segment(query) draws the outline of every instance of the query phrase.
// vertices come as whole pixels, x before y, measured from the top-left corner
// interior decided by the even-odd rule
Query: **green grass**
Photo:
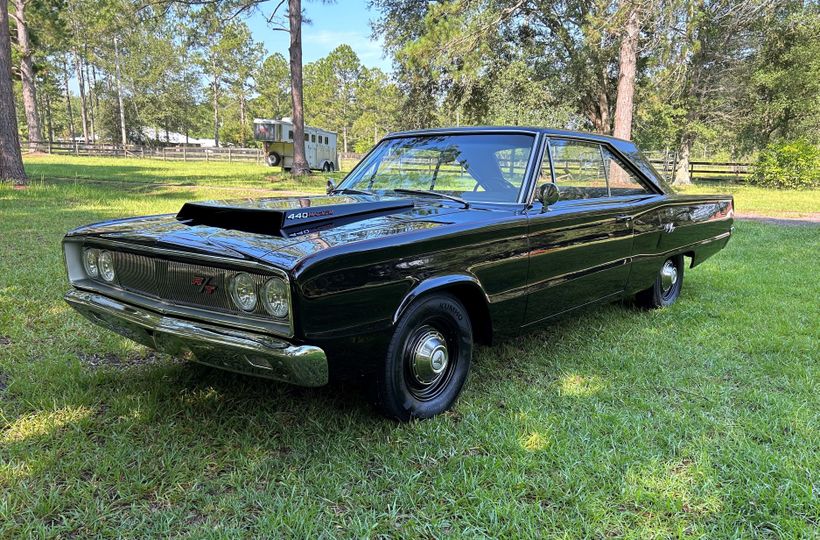
[[[687,194],[702,194],[723,193],[733,195],[735,200],[735,211],[742,215],[761,215],[777,217],[790,217],[797,218],[820,214],[820,190],[779,190],[749,185],[725,183],[702,182],[691,186],[676,188],[681,192]]]
[[[99,328],[72,312],[60,298],[67,288],[60,248],[61,235],[74,226],[111,217],[173,211],[190,198],[223,197],[225,191],[132,185],[46,184],[23,190],[0,188],[0,537],[146,537],[184,535],[195,537],[557,537],[816,537],[820,518],[820,400],[819,396],[820,283],[810,269],[820,247],[817,227],[779,227],[741,221],[726,251],[686,274],[683,297],[670,309],[644,313],[619,304],[588,311],[477,354],[471,377],[454,411],[425,422],[398,425],[377,416],[355,388],[306,389],[221,372],[159,356]]]
[[[287,175],[265,166],[246,163],[165,161],[150,159],[97,158],[47,155],[29,155],[24,157],[26,170],[33,182],[59,182],[87,180],[116,184],[149,183],[159,183],[190,187],[199,195],[201,186],[220,186],[264,190],[315,193],[323,191],[328,177],[339,179],[343,178],[344,172],[327,174],[315,173],[306,179],[296,180]],[[735,196],[736,211],[741,214],[764,215],[782,217],[804,217],[820,213],[820,190],[795,191],[775,190],[745,185],[705,182],[680,189],[684,193],[730,193]],[[343,163],[348,171],[354,163]]]
[[[188,186],[231,186],[247,188],[313,192],[323,190],[328,176],[340,178],[342,173],[329,174],[316,173],[297,181],[288,174],[283,174],[280,169],[249,163],[164,161],[155,159],[90,157],[81,157],[58,155],[24,155],[25,170],[32,182],[41,181],[89,180],[116,183],[161,183]]]

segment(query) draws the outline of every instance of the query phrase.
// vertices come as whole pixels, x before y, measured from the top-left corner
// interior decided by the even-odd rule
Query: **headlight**
[[[289,312],[288,293],[288,287],[284,280],[275,277],[270,279],[264,284],[262,294],[262,301],[264,307],[268,313],[277,318],[286,318]]]
[[[245,311],[253,311],[257,303],[257,295],[253,279],[246,273],[237,273],[230,282],[230,294],[235,304],[241,309]]]
[[[96,249],[85,249],[83,255],[83,263],[87,276],[91,278],[97,278],[99,275],[99,270],[98,261],[99,251]]]
[[[98,258],[98,264],[99,274],[103,280],[110,283],[114,281],[115,277],[113,258],[110,252],[106,251],[100,251]]]

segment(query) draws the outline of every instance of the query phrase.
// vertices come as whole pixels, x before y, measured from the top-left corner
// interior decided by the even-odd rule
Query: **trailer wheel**
[[[270,152],[266,157],[266,163],[272,167],[280,165],[282,160],[281,156],[275,152]]]
[[[322,171],[325,172],[332,172],[332,164],[328,162],[326,162],[323,164]]]

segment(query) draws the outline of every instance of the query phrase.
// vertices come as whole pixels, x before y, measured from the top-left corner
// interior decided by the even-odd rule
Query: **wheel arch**
[[[431,277],[419,283],[406,294],[393,316],[392,324],[396,324],[408,307],[419,298],[432,293],[449,293],[456,297],[464,306],[468,312],[474,333],[473,339],[477,343],[488,345],[492,344],[492,321],[489,309],[489,300],[480,283],[475,276],[464,274],[455,274]]]

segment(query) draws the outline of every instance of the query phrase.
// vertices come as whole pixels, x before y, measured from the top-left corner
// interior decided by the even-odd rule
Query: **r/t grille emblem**
[[[193,285],[199,287],[199,292],[204,294],[211,295],[217,290],[216,286],[210,283],[212,277],[195,276],[190,283]]]

